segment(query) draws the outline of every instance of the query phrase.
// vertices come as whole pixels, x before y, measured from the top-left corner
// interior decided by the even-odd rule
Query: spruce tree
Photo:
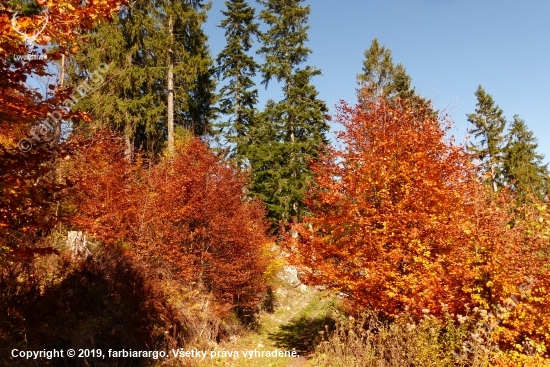
[[[363,64],[362,73],[357,75],[357,80],[360,87],[358,95],[361,99],[362,88],[366,87],[376,96],[382,96],[390,98],[398,96],[402,98],[409,98],[415,95],[414,88],[411,88],[411,78],[406,72],[405,68],[401,63],[394,65],[390,50],[380,44],[376,38],[372,42],[370,47],[365,51]]]
[[[310,12],[310,7],[301,5],[304,0],[264,0],[258,1],[266,7],[260,12],[260,17],[269,27],[268,31],[262,35],[263,46],[257,51],[265,57],[265,63],[261,69],[263,79],[262,83],[267,86],[272,79],[282,84],[283,98],[280,102],[270,101],[252,129],[249,156],[252,174],[251,191],[260,197],[266,203],[269,216],[275,223],[280,220],[288,221],[292,218],[299,220],[306,214],[302,201],[307,186],[312,180],[312,173],[309,167],[311,160],[317,158],[327,142],[325,135],[329,128],[327,121],[328,110],[324,102],[317,98],[318,93],[311,83],[313,77],[321,74],[320,70],[309,66],[301,67],[312,51],[304,45],[308,40],[306,23]]]
[[[89,113],[96,123],[120,129],[126,136],[129,156],[135,146],[157,153],[164,145],[168,132],[168,89],[169,64],[173,64],[174,98],[174,124],[191,129],[196,136],[210,133],[210,122],[213,117],[213,109],[215,84],[213,62],[206,44],[207,38],[201,28],[206,19],[206,12],[210,6],[203,5],[201,1],[169,0],[154,2],[138,0],[125,7],[115,17],[114,22],[102,23],[87,36],[89,42],[80,44],[81,52],[69,65],[69,85],[75,86],[103,64],[109,65],[105,80],[79,100],[76,107]]]
[[[544,156],[537,153],[538,144],[536,139],[525,123],[526,122],[515,115],[512,123],[506,136],[506,144],[504,148],[503,171],[503,176],[506,181],[513,189],[516,196],[519,200],[525,200],[528,194],[532,194],[541,199],[547,196],[548,192],[548,181],[549,177],[548,166],[542,163]]]
[[[35,0],[9,0],[5,2],[8,7],[17,11],[19,15],[31,16],[40,14],[43,10],[41,8]]]
[[[491,186],[494,192],[498,191],[498,186],[502,186],[502,170],[503,148],[503,132],[505,128],[506,122],[503,112],[495,103],[492,97],[480,85],[475,93],[477,100],[475,113],[467,114],[467,120],[475,126],[467,131],[479,140],[471,143],[468,148],[472,155],[476,159],[481,163],[482,173],[489,177],[487,181]]]
[[[177,124],[188,129],[196,136],[204,136],[212,134],[212,124],[216,116],[215,106],[218,97],[215,92],[217,84],[215,76],[216,68],[208,44],[208,36],[203,32],[202,25],[207,21],[207,12],[211,7],[211,3],[203,4],[204,0],[171,0],[175,21],[174,26],[176,49],[176,62],[175,73],[176,95],[182,96],[176,119]]]
[[[218,126],[226,142],[232,145],[232,154],[240,164],[246,160],[248,141],[255,113],[255,106],[258,100],[258,92],[252,79],[255,75],[259,66],[251,56],[247,54],[252,47],[254,38],[258,38],[260,34],[258,25],[255,21],[255,10],[244,0],[229,0],[225,2],[227,10],[222,12],[226,18],[221,22],[220,27],[224,28],[227,44],[217,57],[218,77],[229,82],[220,91],[220,111],[228,117],[227,121],[220,122]]]

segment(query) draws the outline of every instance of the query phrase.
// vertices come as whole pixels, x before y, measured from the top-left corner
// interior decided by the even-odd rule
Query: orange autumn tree
[[[138,241],[141,251],[170,265],[176,274],[212,292],[221,300],[239,307],[249,308],[257,304],[265,290],[264,275],[267,263],[261,251],[270,240],[267,233],[269,226],[265,219],[265,209],[259,201],[247,199],[245,192],[248,178],[228,162],[218,157],[196,137],[179,146],[176,156],[162,162],[151,171],[148,199],[143,199],[143,227]]]
[[[54,134],[52,127],[57,125],[48,117],[53,114],[57,118],[80,115],[66,110],[62,103],[71,93],[70,88],[64,89],[49,81],[47,94],[34,88],[31,78],[55,77],[47,72],[52,61],[59,60],[63,53],[68,56],[77,51],[74,47],[83,29],[91,29],[94,23],[111,19],[111,13],[117,10],[123,1],[106,0],[93,2],[70,1],[66,0],[56,1],[37,0],[36,4],[40,10],[39,14],[29,15],[10,5],[16,2],[1,0],[0,5],[0,263],[25,260],[34,255],[55,252],[52,248],[36,248],[40,240],[58,221],[59,194],[69,183],[55,177],[56,159],[69,153],[73,148],[66,144],[49,144]],[[30,146],[32,132],[40,138]]]
[[[441,308],[439,302],[465,304],[469,297],[460,287],[463,274],[452,267],[456,248],[464,244],[464,235],[459,225],[464,216],[461,212],[465,198],[465,184],[469,179],[468,162],[460,147],[449,145],[445,139],[445,131],[428,103],[420,100],[415,106],[403,100],[367,99],[353,109],[343,102],[339,107],[337,119],[346,129],[337,135],[343,144],[343,149],[332,148],[324,159],[313,165],[317,174],[316,185],[309,194],[308,205],[313,214],[304,224],[295,226],[300,236],[295,243],[295,260],[306,267],[305,276],[310,282],[327,285],[348,294],[353,303],[359,308],[368,306],[395,315],[409,306],[418,314],[425,308],[437,313]]]
[[[218,157],[196,138],[179,145],[175,155],[153,164],[148,169],[142,161],[130,165],[124,158],[124,145],[121,139],[110,133],[101,130],[87,140],[72,163],[71,171],[77,182],[66,202],[67,226],[83,231],[106,246],[122,245],[159,274],[183,281],[211,292],[221,301],[231,305],[238,310],[248,310],[257,305],[265,290],[264,275],[267,263],[262,251],[271,238],[266,236],[268,225],[264,220],[264,209],[259,202],[246,199],[244,190],[247,182],[246,176],[238,172],[232,165]]]
[[[38,120],[45,119],[55,111],[68,115],[61,103],[71,94],[71,89],[63,89],[55,84],[48,85],[50,91],[45,95],[38,91],[29,83],[29,79],[34,77],[53,76],[48,73],[48,67],[52,61],[61,60],[62,54],[69,56],[77,52],[76,44],[84,30],[89,30],[98,22],[111,20],[113,15],[127,1],[121,0],[107,0],[88,2],[69,0],[52,1],[48,0],[36,0],[36,5],[42,10],[38,15],[22,15],[21,10],[10,6],[10,1],[0,0],[0,144],[11,147],[16,146],[18,142]],[[25,59],[29,54],[34,57]],[[25,41],[32,41],[28,45]]]
[[[464,314],[465,306],[482,308],[498,316],[506,300],[513,295],[521,301],[492,332],[493,338],[509,346],[515,342],[530,339],[548,346],[550,300],[547,295],[549,275],[549,233],[533,227],[545,224],[548,218],[532,210],[524,209],[523,219],[514,216],[518,209],[504,191],[495,196],[483,185],[463,150],[445,138],[450,124],[437,118],[428,102],[420,100],[415,105],[399,99],[389,101],[383,98],[367,98],[354,108],[343,103],[339,106],[337,119],[345,128],[338,135],[342,148],[330,148],[329,153],[313,166],[317,175],[315,185],[309,190],[307,204],[313,214],[302,223],[294,225],[297,235],[287,237],[294,262],[302,267],[304,281],[344,292],[355,309],[361,312],[366,306],[394,316],[407,309],[419,316],[424,308],[440,317],[445,303],[451,313]],[[520,288],[527,275],[538,279],[539,283],[528,294],[521,294]]]
[[[470,294],[474,305],[489,311],[489,316],[484,321],[491,325],[492,339],[497,341],[509,355],[526,354],[528,344],[532,352],[536,350],[541,354],[550,351],[550,298],[548,292],[550,288],[550,243],[548,235],[549,224],[546,206],[538,204],[532,206],[525,204],[519,207],[512,197],[504,192],[496,196],[486,195],[471,206],[470,220],[463,226],[470,240],[470,252],[460,260],[463,267],[471,272],[473,276],[464,280],[464,289]],[[487,327],[482,327],[482,333],[487,332]],[[516,365],[530,365],[520,363]]]

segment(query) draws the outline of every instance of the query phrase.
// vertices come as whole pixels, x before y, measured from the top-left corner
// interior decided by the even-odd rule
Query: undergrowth
[[[514,366],[535,367],[550,366],[548,360],[539,355],[518,354],[500,350],[488,339],[469,344],[467,340],[475,326],[472,318],[464,318],[463,322],[456,324],[453,315],[446,314],[443,321],[428,314],[416,322],[410,314],[404,313],[392,321],[384,319],[376,312],[369,311],[357,319],[339,314],[332,316],[338,320],[334,330],[327,328],[320,332],[323,340],[317,345],[310,365],[320,367],[463,367]]]
[[[60,256],[52,255],[39,258],[31,262],[7,264],[0,269],[0,366],[34,366],[34,361],[11,357],[11,350],[100,349],[105,353],[110,349],[117,350],[169,351],[183,347],[187,348],[210,349],[219,342],[240,331],[243,327],[230,307],[216,301],[212,295],[197,288],[161,274],[150,267],[143,267],[130,250],[115,246],[97,246],[86,260],[74,260],[68,251],[58,244],[62,251]],[[41,366],[118,366],[156,366],[161,362],[150,358],[69,358],[40,359]],[[184,363],[176,359],[167,359],[162,366],[178,366]]]

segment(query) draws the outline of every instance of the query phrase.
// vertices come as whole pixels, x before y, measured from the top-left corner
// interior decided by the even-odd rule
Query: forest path
[[[202,366],[269,367],[303,367],[308,366],[307,356],[312,352],[320,331],[325,329],[325,325],[330,326],[333,322],[329,315],[333,306],[333,299],[326,297],[325,293],[303,285],[296,287],[284,282],[274,293],[276,302],[273,313],[262,311],[258,317],[259,324],[257,329],[246,333],[242,336],[220,344],[217,349],[231,352],[238,351],[238,358],[220,357],[209,361]],[[274,351],[296,351],[297,357],[271,357],[261,356],[261,352]],[[252,353],[257,355],[249,358]]]

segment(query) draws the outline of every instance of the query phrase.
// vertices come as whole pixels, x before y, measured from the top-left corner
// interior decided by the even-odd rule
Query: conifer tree
[[[543,198],[548,195],[548,180],[549,178],[548,165],[542,163],[544,156],[536,152],[538,145],[537,140],[522,119],[515,115],[512,123],[506,136],[506,144],[504,148],[503,171],[503,176],[507,183],[511,185],[518,199],[523,200],[529,194],[534,194],[536,197]]]
[[[495,103],[491,95],[486,92],[480,85],[475,93],[477,100],[475,113],[467,114],[467,119],[474,127],[467,131],[474,136],[478,141],[470,144],[468,148],[474,157],[481,162],[482,173],[489,176],[488,182],[495,193],[498,189],[498,185],[502,186],[502,177],[503,133],[506,124],[506,120],[502,110]]]
[[[310,6],[302,6],[303,0],[260,0],[264,7],[259,16],[269,27],[268,31],[262,35],[263,46],[257,51],[265,57],[265,63],[262,67],[263,84],[267,85],[274,79],[282,85],[283,98],[280,102],[269,101],[254,127],[250,146],[251,152],[249,156],[252,173],[251,191],[260,197],[266,204],[269,216],[275,222],[280,220],[287,221],[293,218],[300,220],[305,213],[302,201],[305,189],[312,180],[312,174],[309,166],[311,161],[317,157],[327,142],[325,135],[329,128],[327,121],[327,108],[324,102],[317,98],[318,93],[311,83],[313,77],[321,74],[320,70],[309,66],[301,67],[312,51],[304,45],[308,40],[306,23],[310,12]]]
[[[139,0],[122,9],[113,22],[99,25],[88,37],[89,42],[81,44],[80,56],[69,65],[70,84],[75,86],[103,63],[110,67],[99,87],[86,93],[85,98],[79,98],[77,108],[89,112],[95,122],[117,128],[126,134],[128,155],[135,146],[158,152],[167,139],[167,128],[168,77],[169,63],[173,65],[174,122],[193,131],[197,135],[209,134],[213,111],[215,82],[213,78],[213,62],[206,43],[207,37],[201,28],[206,19],[206,11],[210,8],[201,1],[169,0],[154,2]]]
[[[229,81],[220,91],[220,111],[227,116],[228,120],[220,123],[219,127],[226,142],[234,146],[232,156],[236,157],[238,162],[242,163],[246,157],[246,150],[255,112],[255,106],[258,100],[258,90],[254,88],[255,84],[253,79],[259,66],[251,56],[247,54],[253,44],[253,39],[259,37],[260,33],[258,25],[255,21],[255,10],[244,0],[229,0],[225,2],[227,10],[222,12],[226,18],[221,22],[220,27],[224,28],[227,44],[217,57],[218,77]]]
[[[394,65],[390,50],[379,44],[378,39],[374,38],[372,42],[370,48],[365,51],[363,64],[362,73],[357,75],[357,81],[360,86],[359,95],[361,98],[361,89],[365,87],[372,90],[371,96],[376,96],[393,97],[398,96],[402,98],[407,98],[412,97],[415,93],[414,88],[411,88],[411,78],[406,72],[405,68],[401,63]]]
[[[21,15],[37,15],[41,13],[41,7],[37,4],[36,0],[9,0],[5,2],[10,7],[8,8],[14,9]]]

